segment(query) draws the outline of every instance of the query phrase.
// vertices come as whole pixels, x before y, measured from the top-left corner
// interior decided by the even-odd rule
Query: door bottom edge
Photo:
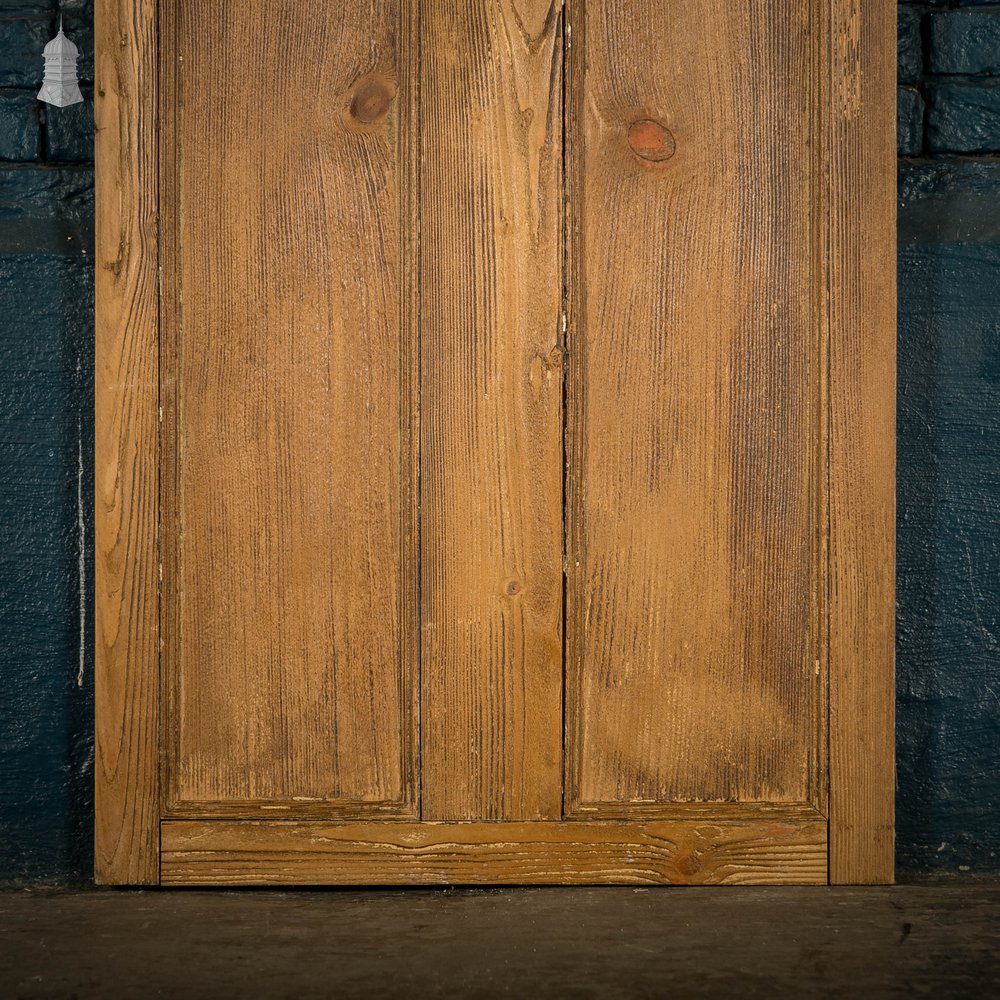
[[[752,822],[697,820],[460,823],[376,822],[164,821],[161,826],[161,886],[482,885],[554,885],[577,884],[668,885],[733,885],[828,884],[827,823],[808,820],[767,818]]]

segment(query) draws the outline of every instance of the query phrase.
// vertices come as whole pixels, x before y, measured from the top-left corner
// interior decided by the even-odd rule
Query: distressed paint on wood
[[[562,367],[560,344],[562,183],[561,178],[561,12],[558,0],[477,0],[464,4],[422,5],[421,322],[422,409],[421,544],[422,602],[422,817],[431,819],[531,819],[561,815]]]
[[[814,884],[826,881],[826,824],[822,822],[780,822],[736,823],[693,821],[636,823],[572,822],[301,824],[274,822],[205,823],[174,821],[163,824],[163,880],[166,885],[427,884]]]
[[[95,464],[95,880],[107,884],[155,884],[159,876],[159,806],[157,748],[158,706],[158,449],[157,444],[158,368],[157,222],[158,192],[156,3],[151,0],[98,0],[95,10],[95,154],[98,166],[96,187]]]
[[[825,684],[819,626],[821,564],[820,475],[821,336],[815,321],[820,277],[816,265],[814,81],[820,37],[812,15],[820,5],[757,0],[738,5],[617,0],[602,5],[571,5],[570,238],[567,686],[567,809],[577,815],[684,800],[820,802]]]
[[[214,9],[185,0],[177,4],[172,54],[176,61],[172,158],[174,202],[169,216],[171,309],[164,336],[173,367],[165,376],[171,425],[167,581],[171,810],[237,815],[285,812],[410,815],[416,809],[416,564],[414,518],[416,368],[409,278],[411,205],[409,68],[400,61],[411,25],[397,4],[349,5],[338,14],[290,1],[236,5],[222,19]]]
[[[830,62],[825,108],[828,197],[827,273],[830,357],[829,517],[830,547],[830,881],[834,883],[885,883],[893,881],[894,831],[894,768],[895,394],[896,331],[894,85],[895,4],[887,0],[836,0],[829,6]]]

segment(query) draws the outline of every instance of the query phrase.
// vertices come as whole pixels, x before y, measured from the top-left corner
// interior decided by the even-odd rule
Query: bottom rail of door
[[[802,820],[714,821],[702,820],[491,822],[487,823],[171,820],[161,823],[161,885],[302,885],[589,884],[823,884],[827,882],[827,822]]]

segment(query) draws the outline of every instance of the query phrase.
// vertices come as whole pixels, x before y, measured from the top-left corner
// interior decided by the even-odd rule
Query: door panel
[[[170,789],[174,808],[299,810],[339,804],[350,814],[377,807],[406,814],[414,810],[415,602],[413,387],[415,340],[405,318],[402,227],[408,183],[398,101],[400,14],[396,3],[350,4],[335,18],[327,7],[281,0],[227,5],[224,15],[213,5],[182,1],[175,6],[176,114],[167,158],[175,202],[167,223],[173,306],[164,333],[174,349],[163,379],[171,399],[170,515],[165,521],[169,623],[167,687],[173,740]]]
[[[823,359],[819,312],[816,119],[810,112],[820,33],[817,6],[762,0],[741,4],[613,0],[586,6],[577,22],[573,160],[573,323],[570,331],[568,656],[567,805],[571,813],[620,813],[683,801],[741,803],[815,801],[818,793],[825,666],[819,644],[821,375]]]
[[[421,8],[421,329],[422,815],[428,819],[534,819],[560,816],[562,789],[562,487],[561,240],[562,208],[561,21],[558,4],[543,0],[425,4]]]

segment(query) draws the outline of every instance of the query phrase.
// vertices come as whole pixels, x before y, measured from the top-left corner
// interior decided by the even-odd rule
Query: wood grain
[[[557,817],[561,808],[561,594],[562,590],[561,433],[562,361],[560,345],[561,259],[561,6],[554,0],[474,0],[464,4],[422,5],[421,106],[423,143],[421,171],[422,563],[422,817],[432,819],[503,819]]]
[[[830,574],[830,881],[834,883],[887,883],[893,880],[894,796],[895,354],[896,349],[895,186],[895,4],[887,0],[836,0],[830,6],[829,36],[830,66],[825,106],[829,223],[826,257],[830,355],[829,516]]]
[[[893,10],[892,0],[750,0],[744,5],[613,0],[600,4],[538,0],[348,5],[336,15],[286,0],[227,5],[225,18],[194,0],[97,0],[96,657],[95,871],[98,882],[187,884],[704,883],[883,882],[892,881],[894,398]],[[562,679],[563,497],[566,511],[566,688]]]
[[[163,883],[169,885],[446,884],[814,884],[826,881],[826,823],[772,822],[750,824],[689,821],[642,823],[543,822],[465,823],[300,824],[276,822],[205,823],[175,821],[163,823]]]
[[[171,308],[165,326],[170,455],[164,460],[173,493],[165,526],[170,739],[170,810],[203,805],[222,815],[260,815],[273,809],[411,815],[416,811],[416,635],[415,442],[416,352],[408,238],[412,216],[410,68],[400,61],[412,26],[396,3],[349,4],[334,17],[326,7],[285,0],[234,5],[221,18],[214,7],[183,0],[176,4],[170,55],[176,64],[172,130],[173,205],[165,219]]]
[[[158,383],[157,206],[158,201],[156,4],[151,0],[98,0],[95,9],[96,306],[95,360],[95,880],[105,884],[154,884],[159,878],[158,723],[158,465],[157,430]]]
[[[682,801],[821,802],[825,678],[819,631],[821,577],[820,471],[821,337],[816,322],[820,275],[815,265],[815,69],[821,40],[812,15],[823,5],[757,0],[738,5],[613,0],[599,5],[571,5],[569,144],[570,263],[567,658],[567,810],[577,816],[589,810]]]

